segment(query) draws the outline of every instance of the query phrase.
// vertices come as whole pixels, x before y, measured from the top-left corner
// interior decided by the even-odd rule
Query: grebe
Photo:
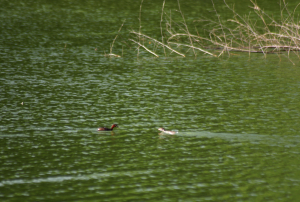
[[[167,131],[163,128],[159,128],[158,130],[163,132],[164,133],[173,135],[179,132],[173,131]]]
[[[102,127],[98,128],[98,131],[112,131],[113,129],[114,128],[119,126],[117,124],[113,124],[110,129],[108,128]]]

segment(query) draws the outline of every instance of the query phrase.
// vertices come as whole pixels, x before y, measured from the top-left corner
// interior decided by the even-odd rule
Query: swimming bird
[[[168,131],[163,128],[159,128],[158,130],[163,132],[164,133],[173,135],[179,132],[173,131]]]
[[[108,128],[102,127],[98,128],[98,131],[112,131],[113,129],[114,128],[119,126],[117,124],[113,124],[110,129]]]

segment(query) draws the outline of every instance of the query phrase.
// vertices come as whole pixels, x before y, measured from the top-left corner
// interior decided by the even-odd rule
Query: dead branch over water
[[[185,57],[185,53],[182,53],[183,50],[187,51],[191,50],[195,56],[200,52],[206,54],[219,57],[225,53],[236,51],[254,53],[261,53],[266,56],[269,53],[279,53],[286,51],[289,53],[294,53],[300,58],[298,54],[300,50],[300,24],[299,17],[296,11],[300,3],[291,11],[287,9],[287,4],[285,0],[280,0],[280,20],[276,20],[261,9],[256,1],[250,0],[252,12],[247,16],[242,16],[235,11],[234,7],[227,4],[226,0],[222,0],[228,10],[232,12],[233,17],[225,21],[220,16],[212,0],[212,4],[217,20],[208,19],[196,20],[193,22],[205,21],[211,28],[208,34],[204,36],[197,35],[190,32],[183,13],[181,10],[179,0],[178,1],[178,11],[182,19],[181,23],[173,20],[171,14],[164,11],[165,5],[163,1],[160,25],[161,37],[161,41],[153,38],[142,33],[141,27],[141,11],[142,5],[140,6],[139,21],[140,24],[139,31],[131,31],[133,37],[129,40],[137,44],[138,55],[141,47],[152,55],[159,56],[155,51],[151,51],[143,41],[145,39],[150,40],[156,47],[162,47],[165,55],[173,53]],[[256,21],[251,20],[250,15],[255,14],[257,18]],[[263,26],[258,26],[257,20]],[[165,22],[165,26],[163,28],[163,22]],[[180,48],[185,46],[185,49]]]

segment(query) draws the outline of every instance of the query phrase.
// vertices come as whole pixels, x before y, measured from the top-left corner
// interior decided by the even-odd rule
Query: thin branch
[[[164,43],[163,31],[162,27],[163,15],[164,11],[163,13],[164,10],[165,0],[163,2],[161,17],[160,26],[161,31],[162,43]],[[166,56],[166,53],[164,45],[163,47],[165,56]]]
[[[213,54],[198,47],[193,46],[186,44],[182,44],[173,42],[169,42],[170,44],[174,44],[180,46],[184,46],[189,47],[193,49],[196,49],[205,53],[216,57],[217,56]]]
[[[179,52],[164,44],[146,35],[139,33],[138,33],[134,31],[131,32],[131,33],[142,36],[154,41],[155,42],[161,45],[162,46],[166,47],[167,48],[173,52],[177,53],[177,54],[182,56],[185,57],[185,55],[180,53]]]
[[[144,48],[144,49],[157,57],[160,57],[158,55],[153,52],[143,45],[138,42],[133,40],[134,39],[129,39],[129,40],[134,42],[135,43],[136,43],[140,46]]]

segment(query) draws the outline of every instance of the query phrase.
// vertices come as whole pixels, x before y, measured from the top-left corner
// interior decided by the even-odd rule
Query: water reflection
[[[99,135],[106,135],[110,134],[112,136],[116,135],[115,134],[115,132],[111,131],[98,131]]]

